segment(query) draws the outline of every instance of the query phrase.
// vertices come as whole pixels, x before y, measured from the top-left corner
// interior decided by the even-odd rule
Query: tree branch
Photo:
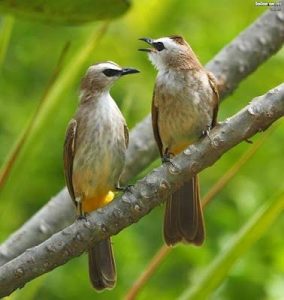
[[[283,12],[279,12],[267,11],[250,26],[228,45],[211,61],[206,65],[207,69],[213,72],[220,82],[221,92],[222,99],[233,91],[241,81],[251,73],[269,57],[279,50],[282,46],[284,41],[284,16]],[[60,193],[53,198],[38,212],[26,223],[6,240],[0,247],[0,265],[2,265],[20,254],[28,248],[35,246],[66,226],[74,221],[75,215],[72,203],[67,192],[64,188]],[[158,156],[158,154],[152,132],[150,117],[149,115],[130,132],[130,142],[127,154],[126,164],[122,179],[124,183],[136,175]]]
[[[166,199],[168,195],[179,188],[181,184],[190,179],[193,175],[210,166],[214,163],[226,152],[242,141],[269,127],[274,122],[284,115],[284,83],[264,95],[256,98],[246,107],[238,113],[213,129],[210,134],[210,138],[206,137],[199,142],[187,148],[184,152],[173,159],[173,164],[167,164],[155,169],[142,179],[137,182],[131,190],[106,206],[95,211],[88,216],[86,220],[79,220],[34,248],[28,249],[24,253],[0,268],[0,297],[6,296],[29,281],[65,263],[74,257],[82,254],[88,247],[99,241],[117,233],[124,228],[137,221]]]
[[[241,33],[230,43],[221,50],[205,67],[215,75],[218,80],[220,91],[221,100],[233,92],[242,80],[243,80],[253,72],[264,62],[281,48],[284,42],[284,12],[279,12],[267,11],[251,25]],[[141,171],[151,162],[158,157],[158,150],[152,132],[151,117],[149,115],[131,131],[130,140],[124,174],[122,176],[122,181],[126,182]]]
[[[213,199],[231,180],[237,174],[241,167],[247,163],[257,151],[261,147],[277,126],[272,126],[255,142],[254,142],[252,146],[248,148],[238,160],[216,181],[205,195],[201,198],[201,202],[203,210]],[[176,247],[169,247],[164,242],[160,248],[159,248],[146,266],[138,277],[132,284],[130,288],[126,293],[123,300],[135,300],[138,294],[147,284],[153,275],[157,270],[161,264],[166,258]]]

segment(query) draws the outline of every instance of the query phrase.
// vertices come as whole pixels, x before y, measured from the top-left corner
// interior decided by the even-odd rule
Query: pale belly
[[[114,191],[117,184],[124,165],[124,156],[117,158],[109,157],[115,153],[110,153],[110,156],[106,155],[101,155],[95,152],[95,156],[90,155],[84,159],[83,163],[79,165],[81,166],[75,165],[73,171],[73,184],[76,197],[80,197],[82,201],[85,201],[97,199],[96,202],[101,202],[106,195],[107,195],[109,191]],[[100,203],[97,204],[100,206]]]
[[[163,151],[167,150],[173,154],[178,154],[190,145],[198,140],[207,129],[211,126],[213,115],[213,106],[211,102],[212,97],[205,97],[202,95],[187,95],[186,97],[184,93],[179,96],[170,96],[167,94],[160,98],[164,102],[159,104],[158,125],[159,132],[163,146]]]
[[[77,138],[76,149],[73,165],[73,174],[72,178],[75,195],[82,203],[83,211],[91,211],[106,204],[110,200],[109,195],[110,191],[114,191],[124,166],[126,148],[124,134],[124,122],[119,117],[116,121],[103,123],[101,119],[95,124],[94,120],[98,119],[91,115],[89,122],[83,125],[87,127],[84,131],[88,133],[83,135],[81,130]]]

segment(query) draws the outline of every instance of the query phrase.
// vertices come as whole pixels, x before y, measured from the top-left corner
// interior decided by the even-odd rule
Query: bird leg
[[[177,168],[177,166],[173,163],[172,158],[174,155],[173,153],[169,152],[168,148],[166,148],[164,153],[162,157],[162,164],[166,164],[169,163],[175,168]]]
[[[162,163],[172,163],[171,158],[173,155],[173,154],[169,152],[168,148],[166,148],[164,153],[162,157]]]
[[[77,197],[75,198],[76,204],[76,212],[79,220],[84,219],[86,219],[86,215],[82,208],[82,202],[81,197]]]
[[[212,139],[210,135],[210,132],[212,128],[212,126],[208,125],[207,125],[206,129],[202,131],[202,137],[203,137],[207,136],[210,141],[211,144],[214,145],[214,141]]]

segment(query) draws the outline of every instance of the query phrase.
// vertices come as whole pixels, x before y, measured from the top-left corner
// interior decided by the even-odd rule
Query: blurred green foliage
[[[0,1],[0,11],[13,14],[17,16],[39,21],[52,22],[63,24],[79,24],[87,22],[117,17],[123,13],[128,9],[130,4],[128,0],[72,0],[74,1],[63,0],[59,1],[55,0],[43,1],[45,0],[15,0],[13,1],[5,0]]]
[[[12,172],[4,188],[0,192],[0,239],[4,240],[64,186],[62,166],[62,149],[66,125],[77,107],[79,82],[87,67],[94,62],[112,60],[123,66],[132,66],[141,70],[140,76],[124,78],[113,87],[112,93],[125,115],[130,128],[149,113],[153,86],[156,73],[144,54],[137,51],[141,44],[137,39],[144,36],[157,37],[181,33],[189,42],[205,65],[217,52],[264,12],[264,8],[256,7],[254,2],[220,0],[214,3],[208,0],[201,1],[155,0],[135,0],[130,10],[121,18],[113,21],[100,43],[84,64],[75,81],[60,99],[61,103],[45,131],[29,151],[27,158],[16,173]],[[284,189],[283,177],[284,125],[282,120],[264,145],[206,209],[207,240],[202,249],[180,245],[172,251],[139,295],[138,299],[176,299],[190,284],[195,282],[210,263],[223,249],[231,236],[241,228],[261,205]],[[94,23],[79,27],[37,23],[16,18],[5,60],[0,67],[0,164],[3,164],[14,143],[31,118],[37,107],[66,42],[71,41],[71,48],[65,59],[66,64],[72,65],[72,58],[81,45],[100,24]],[[91,289],[88,279],[86,256],[82,256],[26,285],[24,289],[15,292],[9,299],[17,300],[42,299],[121,299],[162,244],[162,229],[163,208],[159,207],[136,224],[128,228],[113,238],[118,272],[118,282],[115,289],[98,294]],[[212,294],[211,299],[240,299],[244,300],[261,299],[281,300],[284,294],[284,244],[283,240],[284,220],[279,218],[265,235],[239,260],[221,286]],[[283,81],[284,50],[281,50],[246,80],[220,107],[219,121],[235,113],[244,106],[254,97],[262,94]],[[202,195],[220,178],[250,145],[243,143],[224,156],[215,165],[201,173]]]

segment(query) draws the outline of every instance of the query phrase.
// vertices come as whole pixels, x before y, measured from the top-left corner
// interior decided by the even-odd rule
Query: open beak
[[[123,76],[129,74],[139,73],[140,71],[136,69],[132,68],[123,68],[121,72],[121,76]]]
[[[153,46],[153,44],[154,40],[150,38],[140,38],[139,40],[143,41],[147,43],[152,46]],[[140,48],[137,50],[147,52],[151,52],[155,51],[155,48]]]

